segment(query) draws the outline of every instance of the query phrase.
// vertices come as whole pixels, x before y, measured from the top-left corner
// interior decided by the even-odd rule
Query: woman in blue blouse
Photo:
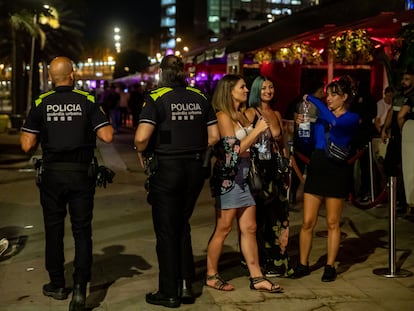
[[[352,184],[352,167],[348,165],[347,161],[337,161],[328,157],[326,151],[327,142],[326,131],[329,131],[330,140],[337,145],[343,147],[349,147],[358,128],[359,118],[357,114],[348,111],[349,104],[353,101],[355,94],[355,88],[353,80],[348,76],[344,76],[328,85],[326,90],[327,94],[327,106],[317,98],[310,95],[305,95],[304,100],[315,105],[319,111],[318,118],[315,125],[314,137],[315,147],[311,157],[304,188],[304,207],[303,222],[301,227],[299,244],[300,256],[300,262],[291,278],[299,278],[310,274],[308,262],[312,244],[313,232],[317,222],[319,209],[323,202],[326,208],[326,219],[328,232],[327,251],[327,260],[322,278],[324,282],[334,281],[336,277],[336,271],[334,266],[340,243],[340,221],[345,199],[349,195]],[[298,124],[303,121],[303,116],[299,115],[297,120]]]

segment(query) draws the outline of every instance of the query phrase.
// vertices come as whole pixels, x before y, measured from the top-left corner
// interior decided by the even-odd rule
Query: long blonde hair
[[[230,116],[230,117],[234,122],[238,122],[238,111],[235,109],[233,101],[232,91],[239,80],[244,79],[241,75],[232,74],[228,74],[220,79],[214,91],[212,99],[212,104],[213,108],[217,111],[221,111]],[[245,107],[246,103],[242,103],[239,109],[242,111]]]

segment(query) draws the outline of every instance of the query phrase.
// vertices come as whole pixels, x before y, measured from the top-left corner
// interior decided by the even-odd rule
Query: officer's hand
[[[138,160],[139,160],[139,164],[140,164],[142,168],[145,168],[145,158],[142,153],[143,152],[137,152]]]

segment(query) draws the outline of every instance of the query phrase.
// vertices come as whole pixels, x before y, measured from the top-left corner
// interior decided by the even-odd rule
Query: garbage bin
[[[0,114],[0,133],[6,132],[9,124],[10,119],[8,115],[6,114]]]

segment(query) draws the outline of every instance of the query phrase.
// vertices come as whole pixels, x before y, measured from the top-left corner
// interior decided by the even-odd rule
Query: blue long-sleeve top
[[[314,139],[315,149],[325,149],[326,145],[326,138],[325,131],[330,127],[330,137],[331,141],[340,146],[349,147],[354,136],[358,130],[359,120],[360,119],[358,114],[348,111],[337,118],[330,109],[319,99],[309,94],[306,99],[308,101],[315,105],[319,111],[318,117],[315,124],[314,133]]]

